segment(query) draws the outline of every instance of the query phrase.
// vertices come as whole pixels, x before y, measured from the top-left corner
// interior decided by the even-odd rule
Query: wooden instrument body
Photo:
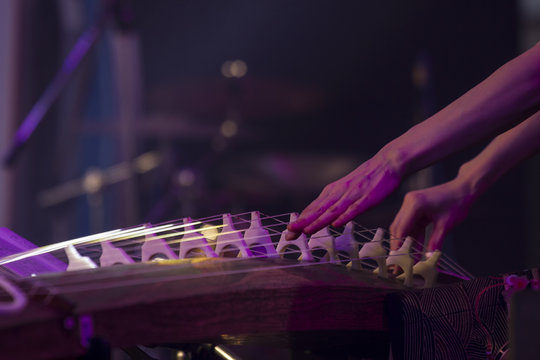
[[[342,266],[331,264],[303,267],[296,261],[277,259],[249,259],[238,261],[223,259],[146,263],[36,276],[25,279],[20,285],[28,290],[33,286],[36,293],[23,313],[0,317],[0,346],[5,355],[48,359],[72,356],[83,352],[77,321],[81,316],[90,315],[94,334],[107,339],[113,346],[126,347],[138,344],[152,344],[196,342],[238,343],[254,337],[290,345],[295,334],[306,332],[366,332],[383,334],[388,330],[383,310],[384,298],[389,293],[403,290],[403,286],[396,281],[385,280],[366,272],[350,271]],[[48,301],[45,289],[57,291]]]
[[[81,247],[91,258],[83,259],[71,245],[64,248],[69,263],[67,270],[100,262],[103,267],[64,272],[67,264],[49,254],[38,255],[36,263],[29,257],[13,262],[13,256],[4,257],[0,262],[8,277],[28,295],[29,303],[20,313],[0,314],[0,346],[2,353],[11,358],[31,358],[38,359],[67,358],[83,354],[91,336],[99,336],[115,347],[130,347],[139,344],[202,343],[244,343],[253,341],[292,346],[311,340],[311,344],[383,344],[382,358],[387,358],[389,338],[404,338],[403,329],[427,338],[437,336],[404,322],[411,310],[422,315],[410,321],[420,323],[442,315],[445,310],[428,302],[426,311],[418,306],[419,301],[406,302],[418,293],[397,279],[388,279],[386,272],[375,274],[363,259],[379,253],[372,251],[375,247],[384,253],[382,229],[375,231],[364,229],[356,234],[348,224],[343,235],[336,236],[327,229],[313,235],[309,241],[305,238],[295,241],[303,260],[282,259],[278,255],[285,245],[282,230],[286,222],[278,217],[265,217],[266,227],[262,227],[259,212],[252,212],[251,219],[236,215],[234,225],[229,214],[223,215],[223,225],[213,246],[207,241],[202,224],[219,222],[219,217],[193,222],[187,218],[180,224],[167,224],[152,228],[145,225],[116,234],[116,245],[124,244],[127,234],[137,234],[135,242],[131,241],[126,249],[131,248],[129,255],[112,247],[108,235],[100,238],[101,248]],[[407,239],[397,255],[385,262],[409,263],[409,273],[437,265],[440,254],[419,262],[411,270],[412,262],[396,260],[398,256],[408,260],[412,239]],[[178,259],[176,253],[184,254],[187,247],[207,247],[210,258]],[[232,244],[250,247],[239,252],[240,257],[226,258],[212,257]],[[153,259],[154,254],[171,254],[169,260],[133,264],[132,258]],[[263,246],[278,246],[263,258],[246,257]],[[8,232],[8,242],[22,244],[22,250],[30,249],[32,244]],[[311,252],[316,249],[325,249],[327,256],[315,263]],[[388,298],[399,304],[391,306],[400,310],[389,319],[390,310],[385,308]],[[465,316],[471,317],[470,298],[461,302]],[[337,252],[349,255],[348,266],[344,266]],[[437,298],[441,292],[435,287],[427,298]],[[386,254],[372,258],[381,266]],[[362,250],[358,252],[359,243],[354,234],[364,239]],[[456,282],[456,277],[443,276],[444,282]],[[88,243],[77,240],[77,244],[96,244],[93,235]],[[104,257],[105,252],[119,254],[119,258]],[[244,240],[243,231],[256,236]],[[446,258],[444,266],[456,267]],[[236,230],[233,225],[242,226],[243,230]],[[158,237],[153,233],[165,229]],[[81,262],[76,267],[73,259]]]

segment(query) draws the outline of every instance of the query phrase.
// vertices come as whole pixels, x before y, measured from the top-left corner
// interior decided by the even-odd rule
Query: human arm
[[[437,161],[482,139],[493,136],[519,123],[540,106],[540,43],[528,51],[504,65],[482,82],[439,112],[411,129],[382,148],[375,156],[346,176],[327,186],[318,197],[302,213],[296,222],[289,225],[290,234],[288,238],[295,238],[301,231],[310,234],[331,223],[336,226],[341,226],[352,219],[357,215],[380,202],[397,187],[404,177]]]
[[[513,128],[496,137],[481,153],[468,162],[462,165],[456,178],[446,183],[425,189],[407,193],[401,208],[389,229],[397,241],[390,242],[393,249],[399,246],[397,239],[410,235],[422,239],[427,224],[434,224],[428,246],[428,251],[440,249],[445,236],[454,226],[465,218],[471,205],[502,176],[512,168],[525,159],[540,151],[540,111],[533,115]]]

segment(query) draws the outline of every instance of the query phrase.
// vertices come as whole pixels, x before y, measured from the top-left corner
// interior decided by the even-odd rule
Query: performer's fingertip
[[[289,241],[297,239],[301,234],[300,232],[288,231],[287,232],[285,235],[285,239]]]
[[[287,225],[287,228],[289,231],[297,233],[302,231],[303,227],[303,223],[302,219],[297,219],[296,221],[292,222]]]

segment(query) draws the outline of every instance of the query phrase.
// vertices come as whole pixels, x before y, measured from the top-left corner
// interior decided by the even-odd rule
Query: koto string
[[[269,266],[261,268],[256,267],[256,268],[249,267],[245,269],[220,272],[219,275],[233,274],[238,273],[246,273],[252,271],[278,269],[282,269],[294,267],[305,267],[319,265],[340,263],[339,261],[333,262],[326,260],[322,261],[316,262],[302,262],[290,264]],[[170,270],[170,266],[161,267],[143,268],[141,269],[133,268],[129,274],[131,276],[141,274],[150,274],[162,271]],[[208,277],[217,275],[214,273],[203,274],[179,275],[163,278],[167,281]],[[124,286],[147,283],[149,281],[155,281],[155,279],[133,279],[129,281],[121,280],[115,283]],[[220,258],[219,262],[228,262],[243,261],[251,259],[264,258],[268,257],[265,255],[256,255],[249,258]],[[109,273],[95,273],[92,277],[92,281],[106,280],[108,285],[112,275]],[[77,284],[77,291],[86,289]],[[374,268],[374,266],[366,262],[366,267]],[[365,263],[358,259],[351,260],[354,262],[360,261],[363,265]],[[104,288],[100,285],[96,285],[96,287],[92,289]],[[67,285],[56,285],[57,289]],[[386,258],[386,256],[382,256],[382,258]],[[74,281],[78,281],[76,278]],[[136,282],[140,280],[142,282]],[[161,282],[162,278],[159,279]]]
[[[124,234],[120,236],[112,237],[106,237],[102,239],[91,239],[90,241],[86,241],[85,244],[99,243],[99,242],[107,240],[112,241],[120,241],[142,235],[143,231],[137,229],[129,229],[130,233],[128,235]],[[184,227],[190,225],[200,224],[202,222],[199,221],[188,224],[185,224],[173,226],[170,222],[164,226],[163,225],[159,225],[153,228],[149,228],[143,233],[154,233],[164,231],[169,231],[178,228]],[[169,237],[173,237],[186,234],[197,232],[197,230],[188,230],[190,231],[177,232],[163,236],[158,237],[156,236],[146,239],[142,239],[136,242],[138,243],[154,239],[164,238]],[[184,241],[199,240],[206,237],[202,236],[193,238],[184,240]],[[169,243],[174,243],[183,241],[180,239],[176,239],[178,240],[169,241]],[[273,234],[279,234],[281,233],[271,229]],[[227,232],[230,233],[239,232],[243,230]],[[236,250],[232,249],[224,252],[234,251],[238,251]],[[211,228],[218,228],[222,226],[216,226],[214,227],[208,227]],[[250,222],[246,220],[241,219],[242,222]],[[291,254],[291,250],[286,253]],[[238,224],[241,222],[237,222],[233,224]],[[228,242],[221,242],[226,244]],[[414,254],[420,254],[418,253],[411,253]],[[257,246],[253,246],[252,248]]]
[[[445,254],[443,253],[439,260],[439,266],[446,271],[452,273],[458,274],[462,276],[470,279],[474,278],[474,277]],[[362,230],[355,230],[353,233],[365,239],[369,242],[375,234],[377,229],[369,229],[359,224],[355,221],[353,221],[354,227],[355,229],[359,228]],[[396,238],[386,230],[384,231],[385,237],[389,237],[389,241],[395,239],[400,240],[404,240],[401,238]],[[420,243],[415,239],[413,239],[413,243],[418,246],[425,251],[424,244]],[[383,247],[388,251],[391,249],[387,246],[385,240],[383,239]],[[330,229],[331,233],[341,235],[340,233],[333,229]],[[276,220],[283,225],[287,225],[289,222]],[[366,236],[365,233],[371,234],[371,237]],[[265,215],[269,218],[272,216]],[[275,217],[282,216],[284,215],[278,215]]]
[[[248,258],[243,258],[241,257],[230,260],[237,260],[239,261],[251,258],[264,258],[268,257],[268,254],[261,254],[256,256],[252,256]],[[286,250],[282,255],[292,255],[296,254],[301,255],[301,250]],[[222,251],[222,254],[231,253],[235,253],[239,250],[235,248],[227,248]],[[347,257],[343,260],[324,260],[328,262],[346,263],[352,260]],[[369,268],[373,269],[376,267],[374,265],[369,263],[362,259],[361,264]],[[378,257],[370,257],[365,259],[371,259],[375,260],[379,258],[387,258],[394,255],[386,255]],[[246,247],[251,250],[261,248],[258,244]],[[324,256],[317,256],[312,254],[316,259],[320,261],[327,258]],[[424,254],[420,251],[416,252],[410,252],[411,255],[420,255]],[[223,241],[224,244],[232,243],[237,242],[234,240],[232,241]],[[361,259],[354,259],[353,259],[355,262]],[[140,256],[138,257],[133,256],[133,258],[140,258]],[[260,237],[254,237],[255,239]],[[259,253],[256,250],[255,253]],[[187,241],[192,240],[191,238]]]
[[[337,261],[333,262],[320,257],[318,258],[323,261],[309,262],[303,262],[281,265],[277,265],[260,268],[260,270],[275,269],[281,269],[293,267],[304,267],[328,264],[337,264],[341,262]],[[129,276],[141,274],[150,274],[162,271],[170,270],[169,266],[159,266],[157,267],[142,268],[140,269],[134,268],[130,270]],[[241,270],[235,270],[231,272],[227,271],[218,273],[196,274],[197,277],[206,277],[218,275],[222,275],[254,271],[260,267],[253,268],[249,267]],[[265,255],[256,255],[249,258],[220,258],[219,262],[234,262],[268,257]],[[98,273],[93,274],[92,281],[109,280],[111,279],[111,273]],[[179,275],[165,279],[173,280],[192,279],[195,275]],[[132,281],[138,281],[134,279],[129,283],[125,282],[126,285],[140,284]],[[365,265],[372,269],[376,267],[369,263],[365,263]],[[362,260],[356,259],[352,259],[353,263],[359,261],[364,264]],[[61,285],[56,285],[55,287],[60,288],[67,285],[65,284]],[[140,283],[146,283],[146,280],[155,281],[155,280],[147,279]],[[78,279],[72,280],[78,282]],[[165,265],[168,265],[165,260]],[[377,257],[373,257],[375,260]],[[39,280],[39,274],[37,278]]]
[[[92,284],[79,284],[78,279],[74,279],[75,284],[66,283],[64,284],[58,284],[54,286],[54,293],[59,295],[76,292],[99,290],[110,288],[116,288],[146,284],[155,282],[157,278],[143,277],[127,280],[122,278],[117,280],[111,278],[111,273],[103,274],[95,273],[91,280]],[[182,274],[165,276],[159,278],[159,282],[166,282],[193,279],[200,279],[220,275],[229,275],[245,273],[250,273],[259,271],[278,270],[290,268],[307,267],[329,264],[329,262],[302,262],[298,263],[260,267],[249,267],[245,269],[221,271],[219,274],[213,273]],[[131,276],[141,274],[150,274],[170,270],[168,266],[160,267],[142,269],[139,271],[136,269],[128,275]],[[232,262],[246,259],[232,258],[224,258],[219,261],[226,262]],[[260,258],[267,257],[265,256],[254,256],[249,259]],[[98,280],[108,280],[101,282]]]
[[[30,257],[64,249],[67,245],[76,245],[82,250],[88,253],[99,253],[101,249],[94,247],[88,247],[105,241],[116,242],[129,242],[121,248],[128,253],[132,253],[138,250],[138,245],[146,241],[161,239],[168,239],[166,243],[170,244],[207,239],[205,235],[184,239],[180,238],[187,234],[204,232],[209,230],[221,228],[225,225],[216,225],[192,230],[176,231],[177,229],[204,224],[204,222],[221,221],[221,214],[209,217],[203,218],[185,224],[177,220],[170,221],[151,226],[140,226],[119,230],[115,230],[55,244],[13,255],[0,259],[0,265]],[[279,218],[288,217],[289,213],[271,216],[261,213],[260,220],[273,220],[273,224],[261,226],[268,231],[270,237],[282,235],[280,231],[273,228],[289,224]],[[444,270],[466,276],[470,275],[452,260],[443,254],[440,260],[440,267]],[[354,233],[357,237],[372,241],[366,234],[373,236],[376,230],[368,229],[354,222],[356,229]],[[249,216],[251,212],[232,215],[235,220],[231,225],[251,224],[251,220],[242,217]],[[246,229],[219,233],[217,236],[245,231]],[[340,236],[339,232],[333,229],[329,229],[332,236]],[[411,252],[411,255],[422,255],[422,252]],[[423,249],[423,245],[415,240],[415,244]],[[140,256],[129,254],[134,259],[140,259]],[[387,244],[383,243],[384,249],[389,250]],[[230,242],[221,240],[221,243],[226,245]],[[209,245],[213,245],[214,241],[209,241]],[[391,236],[387,231],[384,236]],[[222,252],[237,251],[232,249]],[[253,245],[250,249],[257,247],[257,245]],[[165,234],[157,235],[156,234],[169,232]]]

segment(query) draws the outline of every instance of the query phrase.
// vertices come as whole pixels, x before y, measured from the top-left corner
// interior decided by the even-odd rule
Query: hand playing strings
[[[415,126],[389,143],[375,156],[344,177],[326,186],[320,195],[301,214],[297,221],[289,225],[288,239],[295,239],[301,232],[311,234],[328,225],[341,226],[369,208],[379,203],[398,186],[403,177],[438,161],[457,151],[486,138],[496,136],[492,143],[473,160],[463,166],[459,176],[451,182],[423,190],[409,193],[391,227],[395,236],[416,236],[420,242],[425,225],[432,223],[434,227],[429,245],[429,249],[438,249],[448,231],[466,216],[469,206],[481,193],[506,172],[521,161],[540,150],[540,111],[527,118],[525,117],[540,107],[540,43],[501,67],[486,79],[439,112]],[[395,241],[391,247],[398,246]]]
[[[390,231],[394,238],[391,242],[391,249],[395,250],[399,248],[401,241],[399,240],[407,236],[411,236],[419,242],[423,243],[426,226],[432,224],[433,226],[427,249],[429,251],[439,250],[446,235],[455,225],[463,220],[468,213],[470,207],[476,197],[470,193],[469,187],[465,181],[459,177],[451,181],[437,186],[421,190],[409,192],[405,196],[401,207],[390,227]]]
[[[289,231],[288,239],[295,239],[301,232],[312,234],[330,224],[337,226],[342,226],[362,212],[379,203],[399,185],[402,177],[399,164],[391,160],[381,152],[344,177],[326,186],[322,192],[301,214],[296,222],[291,223],[288,227]]]
[[[429,224],[433,224],[433,229],[428,246],[428,250],[440,249],[445,236],[450,229],[465,218],[472,203],[502,176],[511,169],[525,159],[540,151],[540,144],[538,140],[540,133],[540,110],[516,126],[496,137],[483,151],[470,161],[462,165],[456,178],[450,182],[422,190],[410,192],[405,197],[401,208],[394,220],[390,228],[391,233],[397,238],[410,235],[422,242],[424,229]],[[391,246],[395,250],[399,245],[399,241],[392,241]]]

